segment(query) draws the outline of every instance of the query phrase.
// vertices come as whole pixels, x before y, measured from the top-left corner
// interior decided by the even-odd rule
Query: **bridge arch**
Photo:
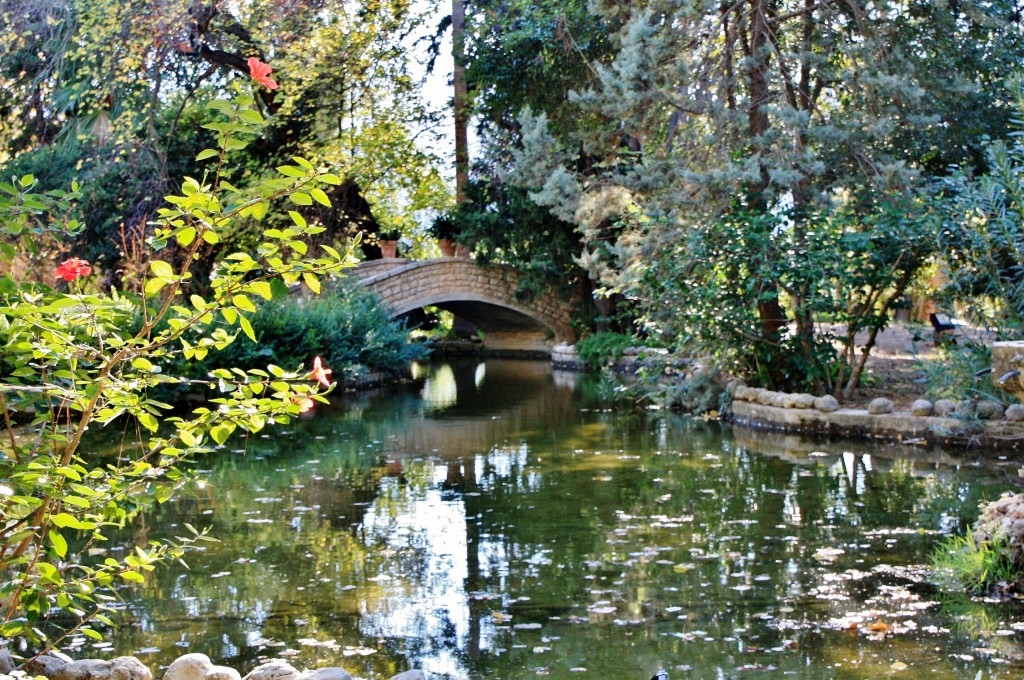
[[[514,298],[522,275],[507,266],[478,266],[471,258],[440,258],[424,261],[392,260],[374,260],[361,264],[356,271],[361,281],[396,318],[426,306],[434,306],[451,311],[457,316],[468,321],[485,333],[485,346],[496,349],[543,349],[559,342],[570,342],[574,336],[570,322],[570,305],[549,293],[524,302]]]

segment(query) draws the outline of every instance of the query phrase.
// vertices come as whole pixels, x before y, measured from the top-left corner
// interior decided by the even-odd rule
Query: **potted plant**
[[[397,258],[397,251],[398,241],[401,236],[400,232],[396,230],[386,230],[378,233],[378,244],[383,258]]]
[[[432,236],[436,238],[438,245],[441,251],[442,257],[454,257],[456,247],[455,238],[455,226],[454,222],[449,214],[444,213],[437,216],[431,225],[429,230]]]

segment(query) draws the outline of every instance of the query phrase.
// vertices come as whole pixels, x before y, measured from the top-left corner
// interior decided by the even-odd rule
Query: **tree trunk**
[[[469,114],[467,86],[465,76],[465,11],[464,0],[452,0],[452,20],[454,68],[453,73],[454,95],[455,149],[456,199],[458,204],[465,203],[469,172],[468,135]]]
[[[770,100],[767,70],[768,66],[770,33],[768,0],[748,0],[750,9],[749,23],[750,27],[749,47],[750,63],[747,74],[747,82],[749,99],[748,110],[749,135],[752,140],[751,149],[759,157],[760,179],[751,189],[751,207],[760,212],[768,212],[769,202],[766,194],[770,180],[767,166],[763,158],[764,152],[760,138],[768,131],[769,125],[767,106]],[[758,315],[761,325],[763,338],[771,343],[777,343],[787,322],[785,312],[778,300],[778,284],[773,281],[763,281],[762,299],[757,304]],[[783,376],[779,375],[777,379],[782,380]]]

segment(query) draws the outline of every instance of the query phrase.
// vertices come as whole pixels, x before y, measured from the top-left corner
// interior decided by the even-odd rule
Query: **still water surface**
[[[188,652],[201,652],[244,673],[264,659],[285,658],[298,668],[340,665],[361,678],[383,679],[410,668],[423,668],[431,678],[586,678],[644,680],[661,667],[674,679],[743,677],[862,678],[926,673],[929,678],[1020,677],[1024,670],[1024,611],[1012,606],[943,601],[925,581],[922,567],[942,536],[974,518],[979,500],[999,496],[1018,466],[913,449],[833,443],[803,444],[792,438],[737,432],[663,413],[611,407],[588,397],[578,375],[551,373],[546,363],[493,361],[432,365],[425,383],[398,393],[349,401],[273,432],[236,443],[205,462],[208,486],[144,516],[131,530],[137,540],[185,534],[184,523],[207,528],[220,540],[186,556],[190,571],[165,569],[127,599],[127,622],[104,653],[136,655],[155,669]]]

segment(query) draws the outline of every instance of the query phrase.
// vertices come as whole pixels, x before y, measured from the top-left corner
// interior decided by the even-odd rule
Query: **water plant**
[[[934,581],[944,590],[955,592],[965,592],[973,595],[1008,594],[1011,589],[1015,590],[1021,574],[1014,566],[1005,537],[998,536],[980,541],[969,527],[965,535],[948,537],[931,555]]]

